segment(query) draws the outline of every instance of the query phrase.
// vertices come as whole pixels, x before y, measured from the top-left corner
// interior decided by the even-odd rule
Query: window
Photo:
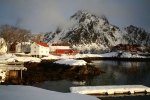
[[[36,53],[36,51],[33,52]]]

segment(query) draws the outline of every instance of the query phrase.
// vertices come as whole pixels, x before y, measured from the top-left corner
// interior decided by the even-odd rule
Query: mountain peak
[[[97,16],[88,12],[84,11],[78,11],[72,16],[71,17],[71,21],[72,19],[76,21],[77,21],[76,25],[70,28],[62,30],[59,30],[55,32],[50,32],[46,34],[45,35],[44,41],[50,44],[54,42],[67,41],[72,45],[72,47],[80,52],[88,52],[99,53],[111,49],[111,47],[121,43],[124,44],[129,44],[148,45],[146,46],[150,45],[149,35],[141,28],[138,28],[132,25],[129,26],[122,30],[120,30],[117,26],[110,24],[109,23],[106,17],[107,16],[101,15],[103,16]]]
[[[98,16],[97,16],[89,12],[85,11],[77,11],[73,16],[72,15],[70,19],[72,19],[77,20],[80,24],[80,22],[84,22],[88,23],[86,22],[90,23],[91,21],[96,22],[104,22],[100,24],[104,24],[107,23],[108,24],[109,23],[106,17],[104,16],[106,15]]]

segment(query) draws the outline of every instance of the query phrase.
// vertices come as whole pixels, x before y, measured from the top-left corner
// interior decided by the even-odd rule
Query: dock
[[[0,69],[3,71],[16,70],[27,70],[26,66],[25,68],[24,66],[24,62],[0,62]]]
[[[0,74],[1,72],[0,77],[2,77],[2,79],[0,79],[0,81],[5,79],[7,71],[8,73],[9,71],[9,78],[10,76],[14,77],[18,77],[18,71],[20,70],[21,71],[20,75],[22,80],[22,71],[26,71],[27,69],[28,68],[24,67],[24,62],[0,62]]]
[[[110,85],[108,86],[84,86],[74,87],[70,87],[70,89],[71,93],[86,94],[90,94],[99,95],[103,94],[104,96],[104,94],[108,95],[121,94],[127,94],[125,93],[129,94],[142,93],[150,93],[150,88],[143,85]]]

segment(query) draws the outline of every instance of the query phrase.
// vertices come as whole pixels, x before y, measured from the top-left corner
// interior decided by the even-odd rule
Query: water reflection
[[[93,61],[93,65],[99,68],[103,71],[106,72],[101,74],[100,75],[93,78],[88,79],[83,81],[75,81],[67,80],[53,81],[49,81],[42,83],[34,85],[37,86],[41,88],[47,89],[60,92],[69,92],[69,88],[72,86],[94,86],[111,85],[144,85],[150,87],[150,62],[132,62],[114,61]],[[147,96],[139,96],[129,97],[111,98],[113,97],[101,98],[104,100],[129,100],[127,99],[134,100],[140,100],[139,98],[146,100],[149,100],[150,96],[149,95]]]
[[[129,62],[113,61],[93,61],[93,64],[97,67],[101,69],[101,70],[107,72],[98,76],[93,79],[89,79],[86,85],[125,85],[136,84],[140,84],[148,86],[150,86],[150,66],[149,68],[150,63],[148,62]]]

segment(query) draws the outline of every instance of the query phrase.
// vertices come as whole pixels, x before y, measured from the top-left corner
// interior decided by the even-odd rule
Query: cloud
[[[149,0],[99,0],[0,0],[0,24],[5,24],[3,23],[15,25],[17,24],[19,27],[31,30],[33,32],[44,32],[53,31],[59,26],[63,26],[63,28],[65,28],[69,27],[76,22],[72,21],[69,21],[70,16],[71,16],[79,10],[85,10],[97,15],[105,15],[110,23],[121,27],[125,27],[132,24],[136,26],[146,27],[149,32],[150,30],[150,19],[146,16],[150,16],[149,12],[150,8],[149,6],[150,2]]]

